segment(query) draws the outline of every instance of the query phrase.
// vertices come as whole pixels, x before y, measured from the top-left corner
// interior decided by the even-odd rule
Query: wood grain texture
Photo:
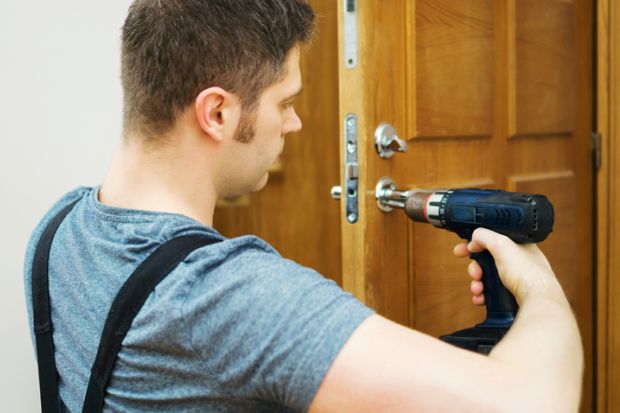
[[[341,256],[340,211],[337,202],[331,199],[330,187],[339,183],[340,170],[339,163],[338,75],[337,62],[337,18],[334,0],[311,0],[318,15],[318,32],[310,48],[302,53],[301,67],[304,92],[298,99],[296,109],[304,125],[301,132],[287,137],[280,170],[271,173],[269,181],[265,189],[258,193],[252,194],[248,203],[233,208],[223,207],[216,210],[214,225],[222,234],[231,237],[247,234],[256,234],[271,244],[285,257],[316,269],[325,276],[341,283]]]
[[[609,361],[608,374],[609,411],[618,411],[620,406],[620,347],[620,221],[617,217],[620,212],[620,146],[618,139],[620,132],[620,80],[617,75],[620,71],[620,5],[616,2],[612,2],[610,12],[610,79],[610,127],[609,134],[607,140],[607,148],[609,152],[608,186],[609,190],[609,237],[607,250],[609,254],[608,274],[609,280],[609,334],[610,340],[608,346]]]
[[[616,2],[608,0],[600,0],[598,4],[597,17],[597,50],[598,83],[597,88],[597,128],[602,136],[602,158],[601,168],[597,174],[597,280],[598,284],[597,321],[597,411],[610,413],[620,410],[620,355],[620,301],[618,297],[620,292],[620,223],[617,216],[620,211],[620,146],[617,141],[617,137],[620,132],[620,81],[616,75],[620,69],[620,7]]]
[[[405,19],[405,10],[412,2],[401,0],[392,0],[388,2],[363,2],[358,9],[358,35],[359,65],[353,69],[346,68],[343,62],[343,37],[340,31],[340,116],[342,120],[349,113],[358,114],[360,179],[359,184],[359,201],[360,221],[356,224],[349,224],[342,220],[343,248],[343,285],[361,300],[382,314],[402,324],[409,324],[409,287],[407,257],[402,254],[407,245],[407,228],[404,216],[397,219],[380,211],[377,207],[374,195],[375,184],[381,176],[390,175],[392,162],[374,162],[379,158],[375,151],[373,139],[375,129],[381,122],[389,122],[399,131],[405,131],[406,107],[406,65],[408,52]],[[342,23],[343,3],[338,1],[339,15]]]
[[[511,0],[515,2],[516,53],[516,121],[516,135],[537,134],[571,134],[574,128],[576,95],[575,90],[575,44],[576,40],[575,27],[575,5],[573,1],[559,0],[542,1],[538,0]]]
[[[593,254],[594,228],[594,176],[592,157],[592,130],[594,121],[593,102],[594,97],[593,38],[593,19],[595,7],[593,0],[575,0],[575,66],[574,131],[571,137],[574,147],[572,157],[574,164],[572,170],[575,174],[575,192],[577,201],[575,211],[575,235],[578,254],[575,258],[575,264],[578,276],[578,288],[582,296],[580,305],[574,307],[579,321],[585,353],[585,367],[582,391],[581,412],[588,412],[594,410],[594,339],[594,287],[595,283]]]
[[[491,136],[493,132],[493,83],[488,80],[493,78],[494,45],[493,40],[493,11],[491,0],[468,2],[456,0],[418,0],[416,8],[416,79],[417,112],[415,117],[417,124],[414,133],[415,137],[474,136]],[[472,87],[463,89],[462,84],[466,83]]]
[[[365,119],[365,126],[362,132],[365,142],[360,145],[360,150],[366,152],[366,173],[364,177],[366,184],[364,195],[359,201],[364,204],[365,236],[364,252],[366,264],[366,296],[377,311],[402,324],[408,324],[410,319],[409,304],[411,294],[407,270],[409,264],[403,250],[408,246],[406,220],[405,216],[394,217],[382,212],[377,208],[374,192],[375,185],[381,176],[391,175],[393,163],[379,158],[375,151],[373,139],[375,129],[381,122],[389,122],[399,131],[405,130],[406,120],[406,90],[403,86],[406,82],[406,57],[408,48],[407,44],[405,11],[409,1],[401,0],[393,0],[387,7],[385,2],[368,2],[361,10],[362,27],[373,29],[363,31],[361,42],[365,65],[362,89],[366,93],[363,101],[365,108],[361,114]]]
[[[598,412],[611,413],[611,408],[615,403],[613,399],[617,391],[613,392],[611,386],[616,381],[610,368],[610,324],[613,319],[610,315],[610,300],[613,292],[611,288],[609,267],[610,267],[609,243],[610,239],[610,180],[611,162],[618,162],[610,155],[612,133],[610,112],[612,109],[610,99],[611,92],[610,65],[611,46],[613,42],[611,31],[614,24],[610,19],[610,9],[612,5],[610,0],[598,0],[597,5],[597,104],[596,123],[598,132],[604,137],[601,141],[601,167],[596,175],[597,192],[596,197],[597,202],[596,217],[596,273],[597,285],[596,326],[597,330],[596,339],[596,407]]]
[[[359,64],[353,69],[347,68],[344,63],[344,9],[342,1],[337,1],[338,17],[338,56],[339,92],[339,153],[343,154],[345,150],[344,133],[344,119],[349,113],[358,114],[363,112],[365,95],[362,84],[364,74],[363,65]],[[366,293],[366,271],[364,239],[365,227],[364,223],[350,224],[343,218],[341,222],[342,246],[342,284],[344,289],[352,293],[361,301],[368,304],[368,299]],[[366,144],[365,135],[361,134],[358,138],[359,185],[358,190],[360,202],[358,206],[360,216],[365,216],[365,202],[366,184],[363,177],[366,176],[366,150],[362,149]],[[344,185],[344,158],[341,154],[340,182]],[[361,117],[358,121],[358,131],[363,131],[366,127],[365,118]],[[340,206],[341,217],[346,215],[345,201],[341,199]],[[358,62],[362,55],[359,50],[364,50],[358,35]],[[361,21],[358,11],[357,26]]]

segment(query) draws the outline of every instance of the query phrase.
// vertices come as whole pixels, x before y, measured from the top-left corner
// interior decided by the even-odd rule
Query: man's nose
[[[295,110],[292,111],[292,115],[291,117],[287,123],[285,133],[294,132],[299,132],[302,128],[302,124],[301,120],[297,114]]]

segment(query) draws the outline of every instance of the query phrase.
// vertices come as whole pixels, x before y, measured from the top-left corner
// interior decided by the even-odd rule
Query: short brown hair
[[[190,105],[202,90],[212,86],[218,86],[240,97],[245,112],[256,103],[261,91],[281,78],[288,53],[296,44],[306,42],[311,38],[314,27],[314,12],[305,0],[136,0],[131,5],[122,32],[122,65],[121,76],[124,94],[124,126],[126,131],[137,132],[154,138],[163,134],[171,128],[179,114]]]

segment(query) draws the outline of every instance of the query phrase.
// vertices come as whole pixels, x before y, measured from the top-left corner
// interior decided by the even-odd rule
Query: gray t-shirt
[[[64,196],[46,215],[33,233],[25,260],[25,283],[30,325],[32,330],[31,273],[34,249],[45,226],[58,211],[75,199],[81,199],[59,228],[51,248],[49,278],[57,369],[60,376],[60,396],[71,412],[81,411],[90,372],[108,310],[121,285],[139,264],[163,242],[180,235],[202,234],[222,241],[194,251],[156,287],[133,322],[120,351],[105,400],[105,411],[128,412],[277,412],[306,411],[333,360],[352,333],[373,311],[316,272],[283,258],[265,242],[254,236],[226,239],[214,230],[182,215],[114,208],[98,203],[97,188],[80,188]]]

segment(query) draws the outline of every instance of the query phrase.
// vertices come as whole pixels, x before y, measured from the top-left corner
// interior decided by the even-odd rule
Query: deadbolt
[[[342,195],[342,187],[340,186],[335,186],[331,188],[331,195],[333,199],[340,200]]]

